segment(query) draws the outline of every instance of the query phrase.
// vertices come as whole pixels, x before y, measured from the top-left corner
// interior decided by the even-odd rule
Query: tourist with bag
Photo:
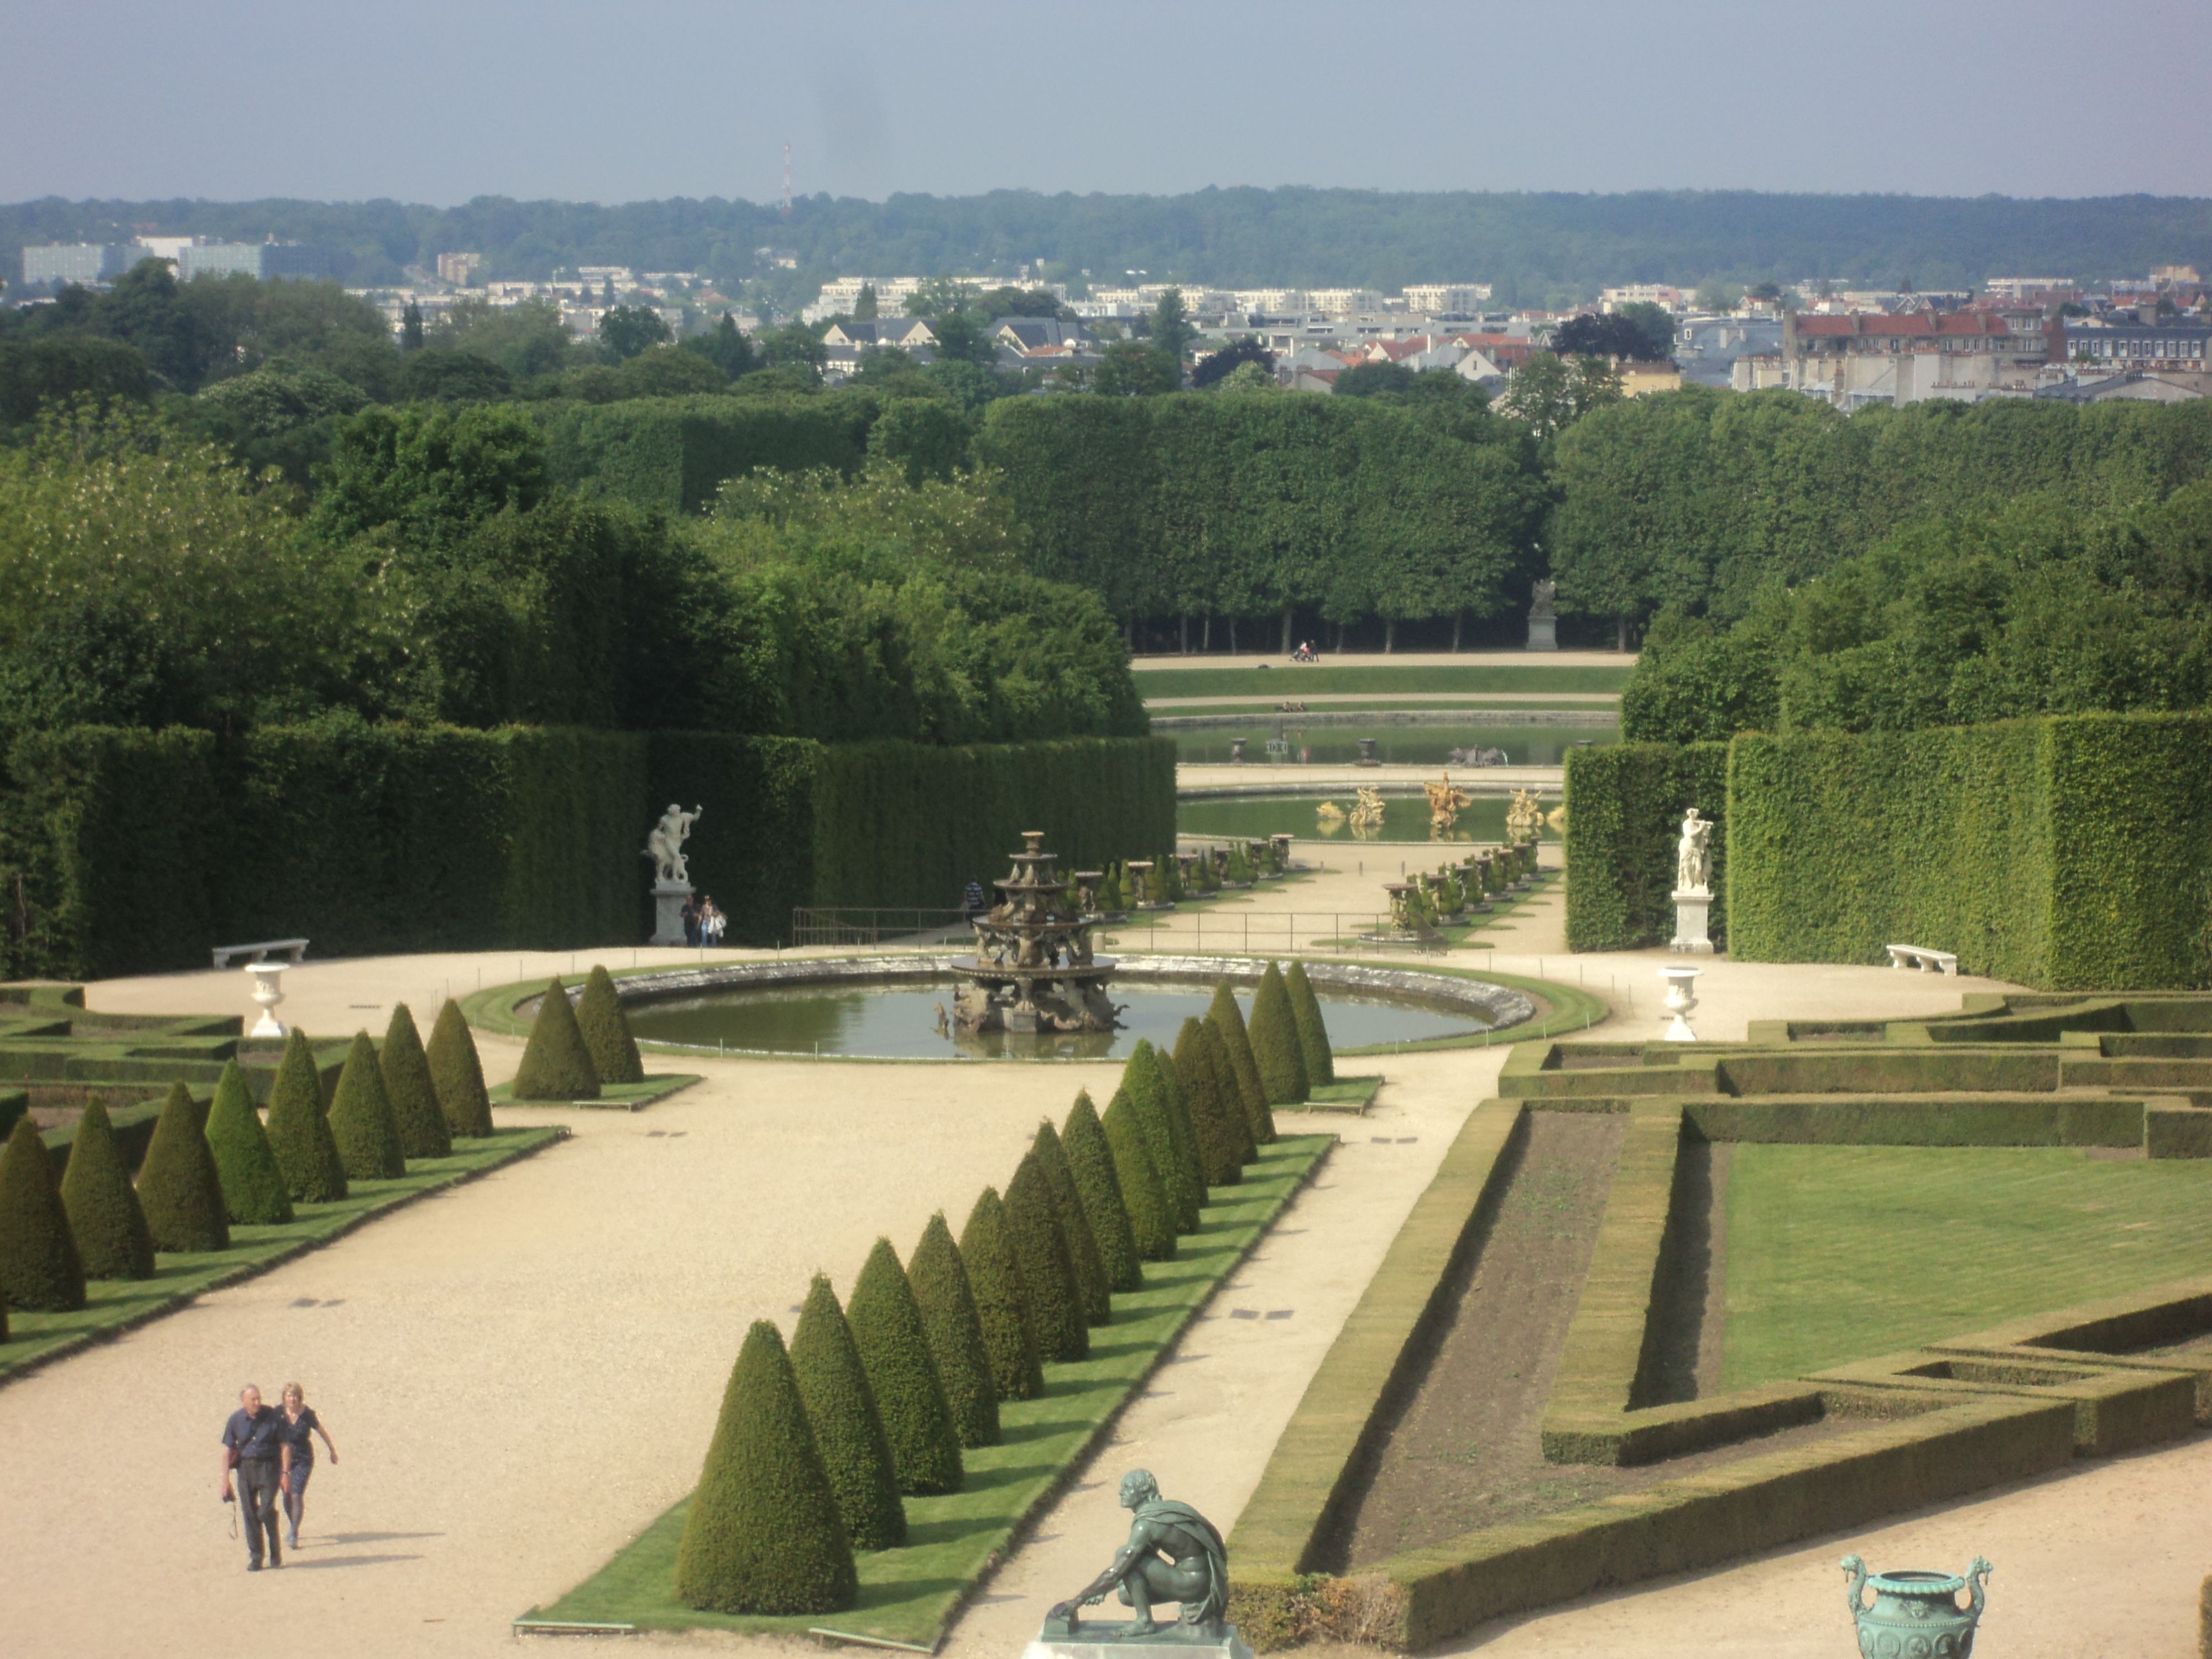
[[[234,1501],[234,1472],[249,1558],[248,1571],[263,1569],[265,1541],[268,1566],[282,1567],[276,1517],[276,1503],[289,1467],[291,1449],[282,1428],[282,1413],[264,1402],[258,1386],[248,1384],[240,1391],[240,1408],[228,1418],[222,1437],[223,1456],[220,1490],[226,1504]]]

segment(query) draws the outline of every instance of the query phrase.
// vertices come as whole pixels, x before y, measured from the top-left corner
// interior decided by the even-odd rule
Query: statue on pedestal
[[[1040,1639],[1048,1642],[1073,1638],[1081,1626],[1079,1607],[1099,1604],[1109,1592],[1118,1590],[1121,1601],[1133,1609],[1136,1618],[1122,1625],[1090,1626],[1081,1639],[1096,1642],[1149,1638],[1160,1629],[1151,1615],[1156,1603],[1176,1601],[1181,1607],[1180,1623],[1194,1633],[1221,1642],[1230,1638],[1225,1620],[1229,1590],[1225,1547],[1217,1529],[1189,1505],[1162,1498],[1155,1477],[1141,1468],[1127,1474],[1119,1488],[1121,1506],[1134,1512],[1128,1540],[1107,1569],[1073,1597],[1050,1608]]]
[[[1528,619],[1528,648],[1531,650],[1557,651],[1556,582],[1547,578],[1536,580],[1532,591],[1532,601]]]
[[[688,861],[681,849],[693,825],[703,814],[703,806],[696,806],[686,813],[678,805],[672,802],[649,834],[643,854],[655,861],[657,881],[667,884],[688,884]]]
[[[1682,823],[1678,845],[1678,891],[1710,896],[1711,821],[1703,819],[1697,806],[1689,806]]]

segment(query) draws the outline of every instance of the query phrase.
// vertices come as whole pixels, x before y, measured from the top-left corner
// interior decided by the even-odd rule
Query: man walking
[[[225,1502],[233,1499],[233,1470],[237,1478],[236,1498],[242,1512],[251,1572],[263,1568],[264,1538],[269,1566],[282,1567],[276,1512],[276,1496],[289,1472],[292,1449],[284,1437],[283,1413],[264,1404],[258,1387],[248,1383],[240,1393],[240,1408],[230,1415],[222,1435],[223,1455],[221,1489]]]

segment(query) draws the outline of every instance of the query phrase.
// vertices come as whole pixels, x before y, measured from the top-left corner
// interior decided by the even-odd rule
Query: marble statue
[[[696,806],[687,813],[672,802],[648,835],[643,855],[654,860],[657,879],[662,884],[688,885],[688,860],[681,849],[693,825],[703,814],[703,806]]]
[[[1532,591],[1531,616],[1534,617],[1555,616],[1556,582],[1549,579],[1540,579],[1534,583]]]
[[[1707,896],[1710,892],[1712,821],[1702,819],[1698,809],[1693,805],[1688,809],[1684,818],[1678,843],[1678,864],[1677,890]]]
[[[1127,1474],[1120,1486],[1120,1504],[1133,1513],[1129,1538],[1108,1568],[1073,1597],[1052,1607],[1045,1621],[1044,1639],[1073,1638],[1080,1626],[1079,1607],[1099,1604],[1113,1590],[1136,1614],[1132,1622],[1094,1627],[1084,1632],[1086,1640],[1126,1640],[1152,1636],[1159,1628],[1152,1616],[1154,1605],[1170,1601],[1181,1604],[1181,1625],[1196,1635],[1222,1639],[1230,1636],[1224,1622],[1229,1593],[1225,1547],[1217,1529],[1189,1505],[1162,1498],[1155,1477],[1141,1468]]]

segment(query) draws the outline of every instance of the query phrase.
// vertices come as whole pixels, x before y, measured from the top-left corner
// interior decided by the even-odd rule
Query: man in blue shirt
[[[233,1469],[237,1475],[237,1498],[243,1515],[250,1571],[263,1569],[264,1537],[269,1566],[282,1567],[275,1509],[278,1492],[290,1467],[291,1448],[283,1433],[283,1415],[276,1408],[264,1405],[258,1386],[248,1384],[240,1392],[240,1408],[230,1415],[222,1435],[223,1455],[221,1489],[225,1502],[233,1499]]]

